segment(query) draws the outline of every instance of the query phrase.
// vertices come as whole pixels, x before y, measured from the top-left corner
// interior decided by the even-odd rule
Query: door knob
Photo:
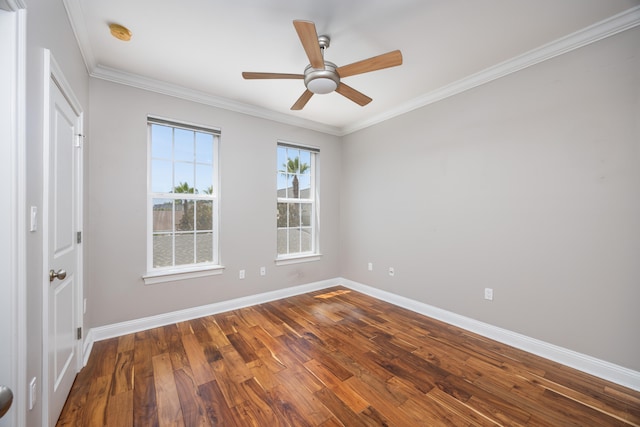
[[[57,272],[52,269],[49,272],[49,278],[51,283],[55,278],[62,280],[66,277],[66,271],[62,269],[58,270]]]
[[[12,404],[13,396],[11,389],[5,386],[0,385],[0,418],[2,418],[10,408]]]

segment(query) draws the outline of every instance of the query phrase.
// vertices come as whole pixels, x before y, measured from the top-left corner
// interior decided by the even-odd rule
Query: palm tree
[[[306,163],[300,164],[299,156],[294,159],[288,158],[287,162],[283,165],[283,169],[287,169],[287,174],[293,174],[293,180],[292,184],[293,188],[293,198],[298,198],[299,194],[299,187],[298,174],[304,174],[308,170],[310,166]]]
[[[213,216],[212,207],[212,201],[197,201],[195,224],[196,230],[208,230],[212,228],[212,220]],[[183,213],[177,223],[177,229],[181,231],[190,231],[194,230],[194,205],[194,201],[185,199],[177,202],[182,204]],[[174,188],[174,193],[189,194],[198,194],[198,190],[191,187],[185,181]],[[208,195],[213,194],[213,186],[210,186],[202,191]]]
[[[182,183],[179,183],[176,187],[175,186],[173,192],[176,193],[189,194],[193,194],[194,192],[194,188],[189,186],[190,185],[186,182]]]
[[[288,180],[289,175],[293,175],[292,185],[293,199],[299,199],[299,182],[298,175],[306,172],[310,167],[310,165],[306,163],[301,163],[299,157],[295,157],[294,159],[288,158],[286,163],[282,165],[284,171],[282,174]],[[294,203],[289,205],[289,210],[288,223],[291,225],[299,225],[299,204]],[[278,212],[280,218],[286,218],[286,212]]]
[[[177,229],[182,231],[189,230],[193,230],[193,208],[189,209],[190,205],[193,203],[186,199],[182,199],[184,200],[179,201],[182,206],[182,215],[177,223]],[[192,186],[191,188],[187,182],[182,183],[182,182],[175,186],[173,191],[174,193],[189,194],[194,194],[195,190]]]

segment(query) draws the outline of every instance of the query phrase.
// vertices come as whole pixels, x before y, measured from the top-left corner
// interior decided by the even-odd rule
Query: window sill
[[[282,265],[286,265],[299,263],[319,261],[323,254],[306,254],[308,255],[293,256],[278,258],[275,260],[275,264],[279,266]]]
[[[203,277],[222,274],[225,266],[217,265],[211,265],[213,266],[197,267],[186,269],[177,269],[149,272],[142,277],[146,286],[147,285],[182,280],[187,279]]]

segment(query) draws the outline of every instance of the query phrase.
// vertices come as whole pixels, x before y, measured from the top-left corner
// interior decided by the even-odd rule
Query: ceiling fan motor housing
[[[304,83],[308,90],[315,94],[326,94],[334,91],[338,86],[340,82],[340,78],[336,70],[337,66],[329,61],[324,61],[324,69],[316,69],[309,65],[305,68],[304,75]]]

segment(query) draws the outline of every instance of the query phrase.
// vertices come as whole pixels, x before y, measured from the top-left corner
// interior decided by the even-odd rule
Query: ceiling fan
[[[243,72],[242,76],[246,79],[303,79],[306,89],[302,95],[292,106],[290,110],[301,110],[314,94],[325,94],[335,91],[361,106],[367,105],[372,99],[340,81],[342,78],[396,66],[403,64],[400,49],[340,67],[331,62],[324,60],[324,49],[329,48],[330,38],[325,35],[318,36],[314,22],[302,20],[294,20],[293,23],[310,63],[305,69],[303,74],[270,73],[266,72]]]

